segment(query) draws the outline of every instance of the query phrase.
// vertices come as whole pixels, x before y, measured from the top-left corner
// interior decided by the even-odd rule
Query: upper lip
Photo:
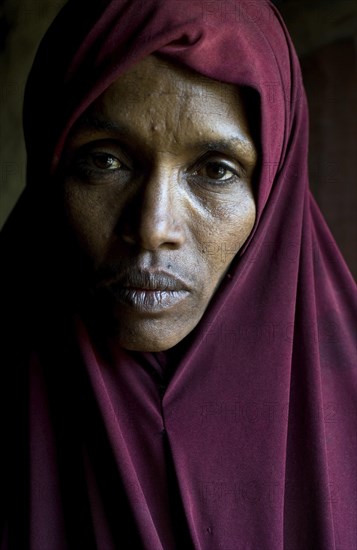
[[[114,285],[130,289],[158,291],[174,291],[189,290],[188,286],[181,278],[163,270],[131,269],[122,274],[114,281]]]

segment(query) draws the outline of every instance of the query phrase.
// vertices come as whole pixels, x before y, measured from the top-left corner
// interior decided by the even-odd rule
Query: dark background
[[[300,58],[310,112],[310,182],[312,190],[353,274],[357,277],[357,75],[356,67],[357,49],[357,0],[276,0],[277,4],[287,24]],[[25,154],[22,133],[21,111],[25,82],[39,41],[49,24],[64,2],[60,0],[4,0],[0,6],[0,227],[4,222],[24,185],[25,177]]]

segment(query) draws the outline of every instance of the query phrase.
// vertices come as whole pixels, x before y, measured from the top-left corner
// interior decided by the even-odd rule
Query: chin
[[[152,326],[149,331],[143,330],[138,330],[137,326],[135,331],[130,331],[127,326],[124,331],[119,329],[117,333],[114,337],[114,340],[123,348],[130,351],[153,352],[165,351],[175,346],[184,339],[191,330],[180,331],[173,326],[169,332],[165,334],[166,331],[160,326],[160,330],[152,330]]]
[[[130,351],[145,352],[160,352],[165,351],[173,347],[183,339],[171,338],[164,339],[162,338],[153,339],[149,339],[144,336],[139,335],[135,340],[122,337],[117,338],[118,343],[122,348]]]
[[[180,316],[169,314],[169,312],[163,315],[147,315],[135,312],[130,312],[120,305],[109,309],[97,308],[91,312],[90,317],[96,328],[97,332],[100,331],[104,339],[108,338],[115,344],[126,350],[141,352],[158,352],[165,351],[173,347],[183,340],[195,327],[199,321],[199,317],[193,317],[191,310],[184,315]]]

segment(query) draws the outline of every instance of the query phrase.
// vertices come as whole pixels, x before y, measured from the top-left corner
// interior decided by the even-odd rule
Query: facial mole
[[[150,130],[153,132],[158,132],[159,130],[159,124],[155,123],[152,123],[150,126]]]

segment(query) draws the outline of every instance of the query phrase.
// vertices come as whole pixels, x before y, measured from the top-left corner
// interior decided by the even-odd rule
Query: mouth
[[[166,291],[142,289],[119,288],[114,290],[117,302],[123,305],[131,307],[139,312],[148,313],[157,313],[175,306],[185,298],[187,297],[188,292],[184,290],[176,291]]]
[[[102,289],[107,293],[119,304],[140,313],[158,313],[176,306],[186,298],[190,292],[189,286],[181,278],[160,270],[151,271],[153,270],[131,269],[124,272],[115,280],[105,285]]]

